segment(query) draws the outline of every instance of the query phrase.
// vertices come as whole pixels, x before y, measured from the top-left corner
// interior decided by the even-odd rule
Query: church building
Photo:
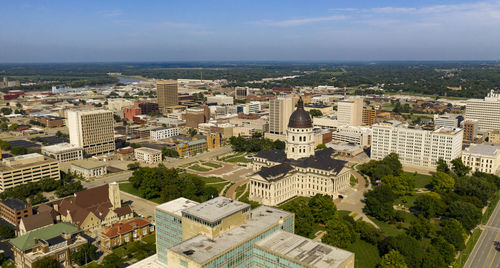
[[[292,114],[288,124],[285,150],[261,151],[254,156],[253,168],[254,174],[250,178],[250,189],[249,198],[264,205],[275,206],[297,196],[304,196],[309,197],[318,194],[324,194],[336,198],[340,191],[350,186],[350,171],[345,162],[331,157],[334,151],[330,148],[315,151],[313,125],[309,113],[304,110],[302,98],[300,98],[296,109]]]

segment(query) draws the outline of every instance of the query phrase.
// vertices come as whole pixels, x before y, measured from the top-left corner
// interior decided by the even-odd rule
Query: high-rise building
[[[478,133],[478,120],[470,119],[466,119],[461,122],[461,127],[464,131],[463,138],[464,143],[469,143],[473,142],[475,137]]]
[[[191,128],[198,128],[199,123],[204,123],[208,122],[210,118],[208,117],[207,116],[207,107],[198,107],[194,108],[188,108],[186,111],[186,118],[185,116],[186,123],[186,127]],[[210,112],[208,108],[208,115],[209,113]]]
[[[358,126],[362,124],[363,98],[352,98],[350,99],[342,100],[337,103],[337,118],[339,122],[339,125],[345,125]]]
[[[392,152],[397,153],[402,164],[427,168],[435,168],[437,160],[441,158],[448,162],[456,158],[460,157],[462,149],[463,130],[459,128],[442,128],[432,131],[421,129],[423,128],[405,125],[398,121],[383,123],[373,125],[373,131],[371,145],[371,159],[380,160]]]
[[[269,132],[273,134],[278,134],[282,135],[286,133],[287,128],[289,119],[293,111],[293,98],[289,97],[278,97],[278,98],[270,100],[269,111]]]
[[[465,118],[470,119],[475,119],[479,121],[479,125],[478,125],[481,130],[500,130],[500,93],[495,93],[492,89],[489,94],[483,100],[479,99],[471,99],[467,100],[466,105],[466,109]]]
[[[237,99],[244,99],[249,95],[249,91],[248,87],[235,87],[235,92],[234,92],[236,100]]]
[[[375,123],[376,114],[376,110],[372,107],[368,107],[362,110],[362,124],[365,125],[371,126],[372,125]]]
[[[157,98],[160,111],[160,112],[165,113],[168,106],[178,105],[178,85],[177,80],[162,80],[156,82],[157,88]]]
[[[104,110],[93,110],[89,111],[68,111],[68,118],[67,122],[70,138],[70,143],[75,145],[83,149],[86,155],[93,155],[109,153],[115,151],[114,130],[114,123],[113,112]]]

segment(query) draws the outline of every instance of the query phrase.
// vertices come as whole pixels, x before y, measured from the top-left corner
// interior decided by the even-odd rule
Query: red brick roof
[[[131,220],[126,222],[113,224],[110,228],[103,232],[102,231],[102,235],[111,238],[128,233],[138,228],[141,228],[150,224],[149,220],[139,218],[135,218]]]

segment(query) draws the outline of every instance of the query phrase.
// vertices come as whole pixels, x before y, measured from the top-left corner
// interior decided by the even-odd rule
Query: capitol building
[[[350,169],[346,166],[347,162],[331,158],[334,151],[330,148],[314,151],[314,135],[311,117],[304,109],[302,98],[300,98],[296,109],[290,117],[286,135],[286,150],[261,151],[254,156],[253,169],[254,173],[250,178],[250,187],[249,198],[264,205],[275,206],[297,196],[309,197],[318,194],[323,194],[336,198],[340,192],[350,186]]]

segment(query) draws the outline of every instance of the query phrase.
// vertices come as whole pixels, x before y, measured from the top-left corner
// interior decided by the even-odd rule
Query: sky
[[[429,0],[333,0],[329,1],[301,0],[190,0],[98,1],[46,0],[24,1],[2,0],[0,6],[0,63],[37,62],[123,62],[206,61],[363,61],[386,60],[500,60],[500,0],[469,1]]]

